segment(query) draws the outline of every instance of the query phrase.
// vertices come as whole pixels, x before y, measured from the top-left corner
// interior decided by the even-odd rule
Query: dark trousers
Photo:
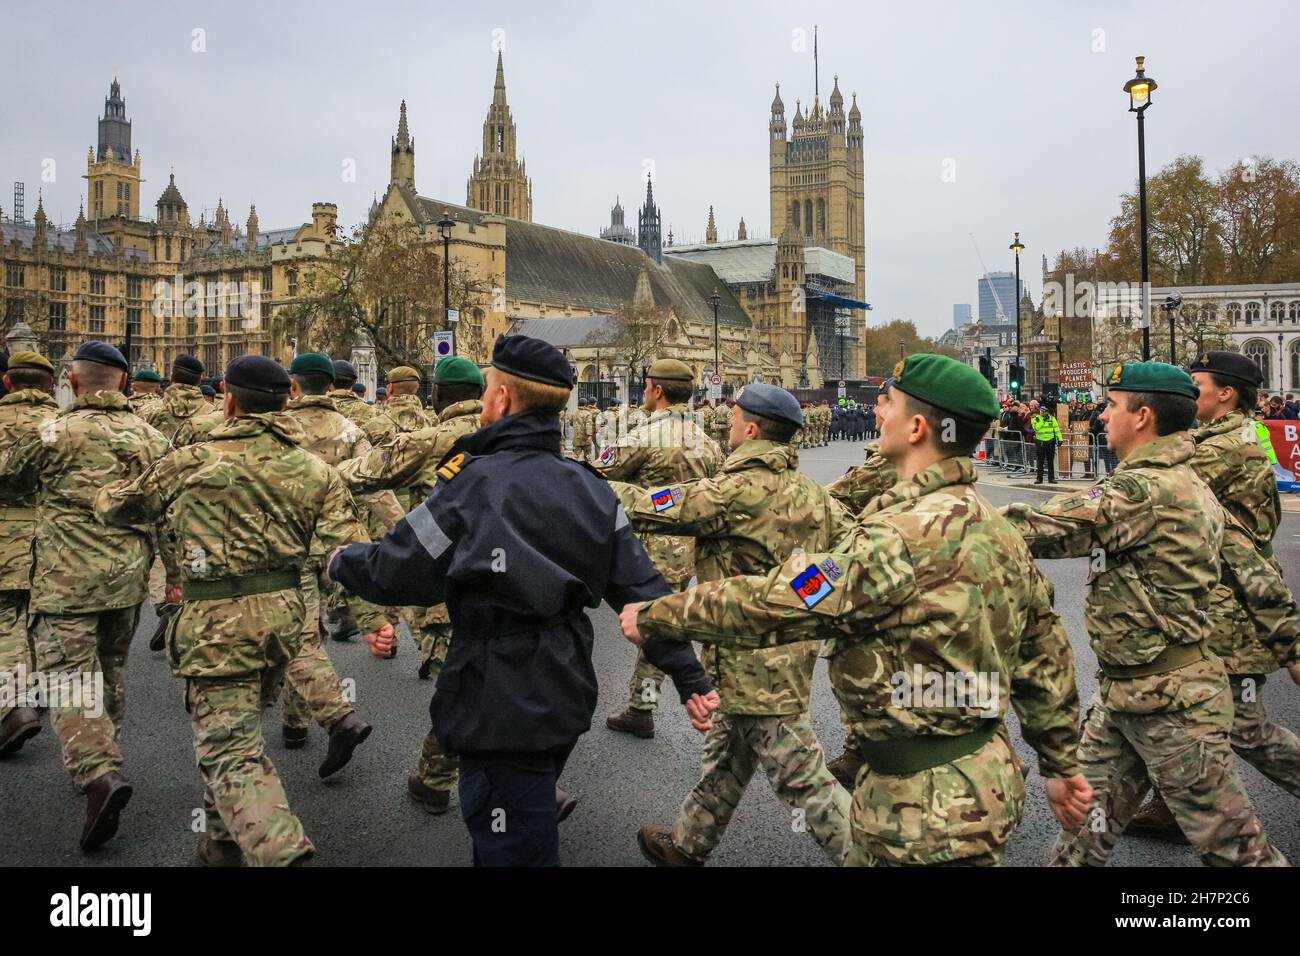
[[[571,747],[551,758],[533,753],[525,762],[481,754],[461,756],[459,794],[462,816],[473,842],[473,864],[482,867],[515,866],[560,866],[556,797],[556,785]]]
[[[1049,482],[1055,482],[1055,440],[1037,442],[1037,482],[1042,484],[1043,480],[1044,465],[1046,464],[1047,473]]]

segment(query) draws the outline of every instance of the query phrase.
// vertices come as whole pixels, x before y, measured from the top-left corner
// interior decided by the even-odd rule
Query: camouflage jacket
[[[181,423],[172,438],[172,447],[183,447],[187,445],[206,440],[213,430],[224,423],[226,419],[224,409],[219,409],[209,414],[201,412]]]
[[[713,476],[721,465],[723,457],[717,445],[696,422],[685,404],[676,404],[654,413],[644,425],[630,432],[615,445],[604,448],[595,466],[604,477],[629,483],[644,489],[659,488],[670,483]],[[685,585],[695,572],[694,543],[693,538],[663,535],[638,535],[653,564],[673,588]]]
[[[788,559],[795,549],[827,551],[854,527],[852,516],[815,481],[799,473],[797,450],[785,443],[749,440],[728,457],[717,476],[645,491],[626,484],[611,481],[636,532],[674,532],[696,539],[696,567],[700,582],[720,580],[733,575],[760,574]],[[808,711],[811,680],[819,643],[812,641],[751,651],[709,643],[701,660],[728,713],[759,715],[795,715]]]
[[[147,576],[154,552],[149,524],[106,530],[94,519],[93,502],[96,492],[111,482],[140,475],[168,450],[166,438],[131,412],[125,395],[114,390],[80,394],[69,408],[44,423],[39,431],[24,432],[0,454],[0,487],[37,485],[37,518],[30,604],[32,613],[79,614],[134,606],[145,600]]]
[[[131,411],[139,416],[143,417],[146,410],[155,403],[161,401],[161,395],[157,393],[137,393],[131,395],[128,399],[128,404]]]
[[[1197,478],[1189,463],[1195,447],[1189,432],[1178,432],[1155,440],[1133,451],[1111,474],[1086,492],[1061,494],[1034,508],[1020,503],[1009,505],[1005,515],[1021,531],[1034,556],[1046,558],[1089,557],[1090,563],[1085,618],[1092,647],[1102,665],[1137,665],[1151,662],[1171,645],[1199,643],[1209,638],[1208,605],[1220,573],[1219,555],[1226,517],[1210,489]],[[1226,684],[1222,661],[1211,657],[1155,676],[1100,680],[1102,699],[1112,710],[1142,714],[1182,709],[1215,696]]]
[[[372,447],[361,428],[338,410],[333,399],[325,395],[303,395],[288,404],[283,414],[294,418],[302,429],[304,436],[299,445],[334,467],[347,460],[368,454]]]
[[[894,465],[878,453],[878,445],[872,444],[866,447],[868,457],[864,464],[850,469],[827,487],[829,493],[855,515],[860,514],[870,501],[890,488],[898,480]]]
[[[173,440],[177,431],[183,422],[190,418],[211,413],[212,409],[198,386],[179,383],[173,383],[168,387],[159,400],[146,406],[140,414],[143,419],[162,433],[169,441]]]
[[[180,547],[183,581],[214,581],[276,571],[302,572],[314,536],[328,549],[369,539],[355,514],[350,496],[334,468],[300,446],[306,435],[292,416],[270,413],[235,418],[216,428],[205,442],[176,449],[142,475],[102,487],[93,503],[96,516],[111,527],[163,522]],[[292,588],[219,600],[185,601],[169,632],[170,663],[175,674],[188,677],[240,676],[258,672],[270,664],[293,657],[303,626],[304,604],[295,578]]]
[[[427,427],[430,423],[419,397],[415,395],[398,395],[391,398],[382,406],[377,406],[373,413],[363,424],[366,435],[372,445],[377,446],[392,440],[400,433]]]
[[[355,393],[347,389],[331,389],[327,395],[334,401],[335,409],[358,425],[363,425],[374,413],[375,409]]]
[[[1253,424],[1242,412],[1234,411],[1210,424],[1201,426],[1192,432],[1195,450],[1190,463],[1197,476],[1209,486],[1226,512],[1238,521],[1260,549],[1271,556],[1271,543],[1281,519],[1280,497],[1273,471],[1264,450],[1258,443]]]
[[[867,741],[902,739],[921,734],[960,735],[980,729],[988,717],[1004,718],[1009,702],[1016,710],[1024,737],[1038,754],[1041,773],[1050,778],[1077,773],[1078,705],[1071,648],[1052,604],[1052,590],[1034,564],[1020,536],[974,488],[975,468],[969,457],[947,458],[896,485],[868,505],[853,531],[828,553],[797,554],[767,574],[725,578],[650,602],[638,614],[642,635],[755,647],[831,638],[829,677],[850,728]],[[935,681],[953,691],[931,696]]]
[[[32,550],[36,527],[36,486],[34,473],[21,477],[7,478],[0,483],[0,591],[29,589],[32,566]],[[4,448],[40,432],[41,428],[59,412],[56,401],[46,392],[35,389],[23,389],[0,398],[0,456]]]

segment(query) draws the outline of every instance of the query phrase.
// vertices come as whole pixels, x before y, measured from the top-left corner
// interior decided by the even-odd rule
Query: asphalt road
[[[180,682],[171,676],[162,658],[145,647],[154,619],[146,607],[129,663],[127,713],[120,737],[135,794],[116,838],[93,857],[82,856],[76,847],[85,809],[61,764],[56,739],[47,726],[20,753],[0,763],[0,865],[196,866],[194,822],[200,818],[201,789]],[[331,781],[319,781],[315,770],[325,751],[325,734],[314,727],[306,750],[286,751],[280,743],[277,712],[267,714],[268,753],[280,772],[291,803],[317,848],[316,865],[467,865],[470,859],[469,839],[455,812],[432,817],[408,799],[404,786],[425,731],[431,684],[417,680],[415,655],[408,639],[395,661],[371,658],[362,642],[328,644],[340,676],[354,686],[357,710],[377,728],[348,766]],[[644,823],[670,824],[682,798],[698,778],[699,738],[672,697],[662,706],[655,739],[644,741],[606,731],[602,717],[622,705],[634,658],[633,648],[620,638],[614,613],[606,606],[592,613],[597,635],[594,658],[602,695],[592,731],[581,739],[562,780],[582,801],[561,830],[563,860],[568,865],[643,865],[634,834]],[[827,865],[809,834],[792,832],[788,816],[761,776],[755,778],[712,862],[732,866]],[[1082,699],[1095,690],[1095,659],[1088,647],[1083,624],[1084,560],[1043,562],[1076,653]],[[1294,798],[1239,761],[1240,772],[1273,841],[1294,861],[1300,861],[1300,818]],[[1032,866],[1043,862],[1058,829],[1043,799],[1041,777],[1030,774],[1026,816],[1008,848],[1007,864]],[[1114,866],[1181,866],[1198,864],[1189,849],[1129,838],[1116,848]],[[844,442],[802,453],[803,470],[826,482],[863,459],[860,444]],[[812,700],[815,729],[829,756],[840,752],[842,735],[822,663]],[[1300,690],[1282,674],[1271,678],[1262,693],[1274,720],[1300,728]],[[1276,540],[1277,554],[1293,590],[1300,589],[1300,515],[1286,515]],[[978,486],[995,504],[1045,499],[1044,492],[983,482]],[[1012,731],[1022,756],[1032,761],[1032,753]]]

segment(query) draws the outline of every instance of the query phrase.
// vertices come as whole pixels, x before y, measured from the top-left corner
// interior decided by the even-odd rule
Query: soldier
[[[128,400],[129,406],[133,412],[139,415],[152,403],[161,399],[161,393],[162,379],[157,372],[150,368],[143,368],[134,374],[133,381],[132,394]]]
[[[432,406],[438,415],[436,425],[397,436],[393,443],[345,463],[339,469],[344,481],[355,494],[383,489],[411,488],[423,499],[437,482],[437,471],[456,440],[479,429],[484,381],[478,366],[463,357],[455,356],[442,359],[435,368],[434,381],[436,392]],[[424,740],[417,771],[408,776],[408,794],[434,815],[446,812],[457,777],[458,763],[454,755],[446,755],[431,728]],[[419,678],[437,680],[452,640],[450,616],[446,605],[439,603],[416,614],[421,657]]]
[[[1072,833],[1062,833],[1053,851],[1052,865],[1103,865],[1153,782],[1194,848],[1205,862],[1220,865],[1285,865],[1285,859],[1270,844],[1234,770],[1228,738],[1233,719],[1232,698],[1223,662],[1207,649],[1209,596],[1221,578],[1218,557],[1226,517],[1211,491],[1189,466],[1196,447],[1188,430],[1196,415],[1197,388],[1184,370],[1161,362],[1142,362],[1117,367],[1108,382],[1110,396],[1105,413],[1108,443],[1122,460],[1117,470],[1087,491],[1056,496],[1037,508],[1012,503],[1005,512],[1038,558],[1091,557],[1092,568],[1085,614],[1090,641],[1103,672],[1084,727],[1079,759],[1096,795],[1087,825]]]
[[[776,794],[792,814],[802,815],[810,833],[835,865],[841,865],[849,844],[849,795],[828,770],[809,717],[809,692],[819,644],[810,642],[752,651],[710,645],[702,662],[722,701],[705,740],[702,777],[687,797],[671,830],[651,825],[640,830],[637,840],[646,858],[659,866],[701,865],[718,843],[755,770],[762,766]],[[612,482],[636,531],[690,536],[696,539],[698,578],[703,583],[734,575],[761,573],[787,559],[796,548],[825,552],[852,529],[853,519],[820,485],[798,472],[798,455],[788,440],[802,420],[798,401],[787,391],[770,384],[751,384],[742,390],[726,441],[734,450],[715,477],[644,490]]]
[[[687,364],[675,359],[660,359],[649,366],[643,407],[650,413],[649,421],[615,445],[604,449],[595,466],[605,478],[630,483],[644,490],[695,479],[712,477],[723,462],[722,452],[693,418],[688,405],[692,391],[693,373]],[[629,695],[625,710],[608,716],[606,724],[609,729],[647,739],[654,737],[654,715],[664,674],[639,653],[629,685]],[[638,536],[655,567],[674,590],[684,588],[695,573],[694,542],[691,537],[656,534]]]
[[[190,355],[180,355],[174,360],[170,377],[171,384],[162,395],[161,400],[145,408],[141,416],[152,426],[162,432],[168,441],[172,440],[181,424],[189,418],[211,412],[212,408],[205,399],[200,388],[204,367],[198,359]]]
[[[943,355],[912,355],[896,366],[880,450],[896,465],[900,481],[866,509],[853,531],[829,553],[796,555],[769,573],[716,580],[621,612],[622,631],[633,641],[663,638],[751,648],[830,638],[830,678],[837,697],[852,716],[867,761],[852,796],[850,865],[997,864],[1021,816],[1025,791],[1002,723],[1010,696],[1027,742],[1037,751],[1050,806],[1065,827],[1081,823],[1092,792],[1076,768],[1077,702],[1070,646],[1051,604],[1051,592],[1016,532],[972,486],[976,476],[971,455],[996,411],[996,398],[976,370]]]
[[[1224,539],[1238,535],[1249,554],[1271,566],[1254,573],[1281,576],[1272,554],[1272,541],[1281,518],[1279,495],[1268,458],[1256,440],[1253,426],[1245,416],[1254,406],[1263,376],[1258,365],[1239,353],[1216,351],[1204,353],[1189,369],[1198,391],[1196,415],[1201,425],[1191,433],[1196,447],[1189,466],[1210,488],[1230,519]],[[1300,796],[1300,738],[1270,720],[1258,694],[1268,675],[1287,665],[1293,679],[1300,681],[1294,637],[1271,647],[1266,634],[1260,636],[1235,582],[1251,572],[1235,565],[1235,552],[1229,543],[1221,555],[1225,574],[1210,596],[1208,647],[1224,661],[1233,697],[1233,723],[1230,741],[1235,753],[1294,795]],[[1151,801],[1139,811],[1125,832],[1181,842],[1187,841],[1173,816],[1155,790]]]
[[[579,397],[577,410],[574,415],[573,436],[573,452],[575,460],[582,461],[589,461],[592,456],[594,432],[594,418],[590,410],[589,404],[590,400],[584,397]]]
[[[336,360],[332,362],[334,370],[334,385],[328,394],[333,401],[337,411],[358,425],[362,425],[375,411],[364,400],[365,387],[357,382],[358,372],[351,362],[343,360]]]
[[[199,841],[199,859],[211,865],[281,866],[304,862],[315,850],[289,805],[274,766],[265,754],[260,717],[287,662],[296,655],[306,615],[299,577],[315,536],[328,548],[366,539],[338,473],[301,446],[303,430],[292,416],[280,414],[290,391],[289,373],[268,357],[248,355],[234,359],[227,368],[224,408],[229,419],[204,442],[176,449],[155,467],[136,479],[117,482],[100,490],[93,505],[100,520],[115,528],[166,519],[184,554],[181,610],[168,629],[168,658],[175,676],[184,678],[198,764],[205,786],[206,827]],[[344,762],[369,730],[355,722],[332,730],[329,761]],[[391,639],[391,629],[369,636],[373,644]],[[243,523],[241,515],[258,514],[256,529]]]
[[[26,698],[18,677],[35,672],[28,608],[31,583],[31,548],[36,529],[37,490],[31,475],[22,480],[8,479],[0,485],[0,675],[13,675],[16,690],[24,696],[10,701],[0,699],[0,758],[16,752],[42,728],[39,714]],[[10,354],[3,384],[7,394],[0,398],[0,455],[5,446],[20,443],[39,433],[59,412],[53,396],[54,367],[45,357],[33,352],[23,351]]]
[[[729,454],[732,449],[729,443],[729,439],[733,412],[730,404],[724,401],[719,401],[713,411],[711,426],[712,436],[724,455]]]
[[[373,446],[379,446],[392,440],[397,434],[426,427],[429,423],[418,394],[421,379],[417,370],[408,366],[401,366],[388,371],[388,396],[383,406],[378,407],[375,412],[363,425],[368,439]]]
[[[29,613],[33,614],[36,666],[48,676],[60,675],[102,682],[102,698],[94,687],[50,705],[51,720],[74,784],[87,794],[87,816],[80,842],[83,852],[95,849],[116,834],[119,815],[133,792],[122,771],[123,761],[117,738],[124,711],[126,658],[145,594],[152,544],[146,528],[128,527],[106,531],[94,521],[91,505],[94,493],[110,481],[139,475],[167,450],[166,438],[131,412],[124,393],[129,365],[118,349],[101,342],[86,342],[75,353],[70,379],[76,398],[71,406],[37,431],[25,429],[6,441],[0,460],[0,485],[37,489],[37,518]]]
[[[571,366],[559,351],[535,338],[512,336],[498,338],[487,379],[481,430],[458,439],[440,469],[433,493],[378,544],[345,548],[330,559],[329,574],[349,589],[377,602],[430,605],[447,601],[454,635],[430,708],[434,730],[446,751],[460,754],[460,804],[478,865],[559,864],[555,784],[578,737],[589,728],[596,701],[596,676],[591,662],[592,630],[584,609],[605,600],[615,607],[640,596],[668,591],[632,535],[625,513],[606,484],[560,455],[559,415],[573,385]],[[653,643],[646,653],[671,671],[683,702],[690,701],[694,725],[704,730],[717,699],[690,648]],[[520,503],[545,498],[545,507],[520,507]]]

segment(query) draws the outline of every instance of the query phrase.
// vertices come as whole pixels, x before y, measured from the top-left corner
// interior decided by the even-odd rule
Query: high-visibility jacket
[[[1254,420],[1253,422],[1257,439],[1259,444],[1265,452],[1271,465],[1277,465],[1278,461],[1276,453],[1271,442],[1271,437],[1267,427],[1262,421]]]
[[[1063,442],[1063,437],[1057,421],[1054,416],[1039,413],[1030,420],[1033,428],[1035,439],[1040,442],[1046,442],[1054,439],[1059,442]]]

